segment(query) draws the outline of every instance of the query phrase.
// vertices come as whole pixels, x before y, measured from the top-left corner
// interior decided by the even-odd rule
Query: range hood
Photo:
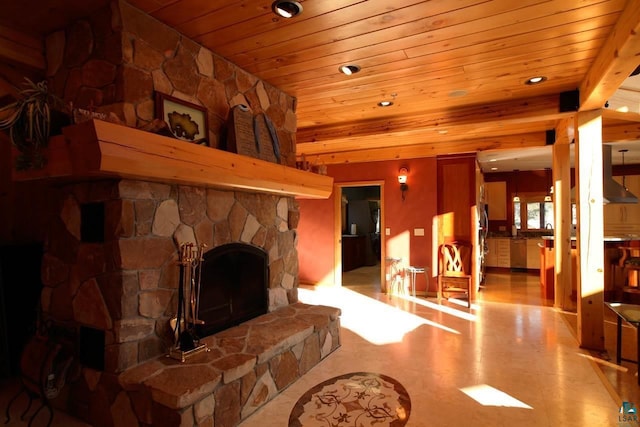
[[[638,203],[638,198],[630,192],[622,185],[613,179],[612,174],[612,149],[611,145],[603,144],[603,200],[605,204],[608,203]]]

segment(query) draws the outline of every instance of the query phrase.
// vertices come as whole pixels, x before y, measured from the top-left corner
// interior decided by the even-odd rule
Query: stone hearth
[[[339,309],[295,303],[203,339],[210,349],[208,353],[200,353],[184,363],[168,358],[162,357],[128,370],[118,379],[125,390],[118,395],[111,409],[120,419],[114,425],[193,426],[232,426],[247,417],[318,363],[339,346]]]

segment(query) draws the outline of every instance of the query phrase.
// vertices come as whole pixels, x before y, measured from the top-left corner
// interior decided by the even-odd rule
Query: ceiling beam
[[[559,113],[559,95],[550,95],[541,97],[498,103],[436,111],[414,116],[400,116],[384,119],[378,119],[327,126],[299,128],[297,134],[298,148],[302,143],[354,140],[375,135],[382,136],[388,140],[387,145],[398,144],[390,136],[404,136],[412,132],[436,132],[440,134],[450,133],[453,128],[464,126],[477,131],[478,128],[495,129],[505,126],[539,122],[549,120],[556,120],[567,116],[572,113]]]
[[[298,150],[298,159],[308,161],[312,164],[339,164],[368,162],[429,157],[452,154],[473,153],[480,151],[500,149],[512,149],[545,146],[545,132],[532,133],[488,138],[452,141],[448,142],[428,143],[409,145],[400,145],[363,150],[357,149],[350,151],[333,152],[329,153],[305,154]]]
[[[44,52],[44,43],[42,39],[26,34],[4,26],[0,26],[0,59],[39,70],[45,70],[46,66],[46,62]]]
[[[606,102],[622,84],[625,79],[640,65],[640,34],[640,1],[629,0],[626,6],[583,81],[580,86],[581,105],[579,110],[586,111],[602,108]]]

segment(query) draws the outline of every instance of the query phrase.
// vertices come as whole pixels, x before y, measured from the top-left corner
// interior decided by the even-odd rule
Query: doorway
[[[362,182],[337,185],[339,191],[337,201],[340,207],[335,212],[339,215],[335,222],[337,239],[336,258],[337,271],[336,278],[340,285],[367,292],[381,292],[381,285],[384,275],[381,261],[384,257],[384,225],[383,182]]]

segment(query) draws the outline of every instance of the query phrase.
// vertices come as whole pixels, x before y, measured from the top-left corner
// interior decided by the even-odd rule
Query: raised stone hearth
[[[172,426],[232,426],[247,417],[314,366],[339,346],[339,309],[295,303],[204,339],[211,351],[196,355],[184,363],[165,357],[161,357],[126,371],[118,378],[124,390],[116,399],[112,412],[117,411],[119,420],[114,419],[116,425],[128,426],[135,425]]]

